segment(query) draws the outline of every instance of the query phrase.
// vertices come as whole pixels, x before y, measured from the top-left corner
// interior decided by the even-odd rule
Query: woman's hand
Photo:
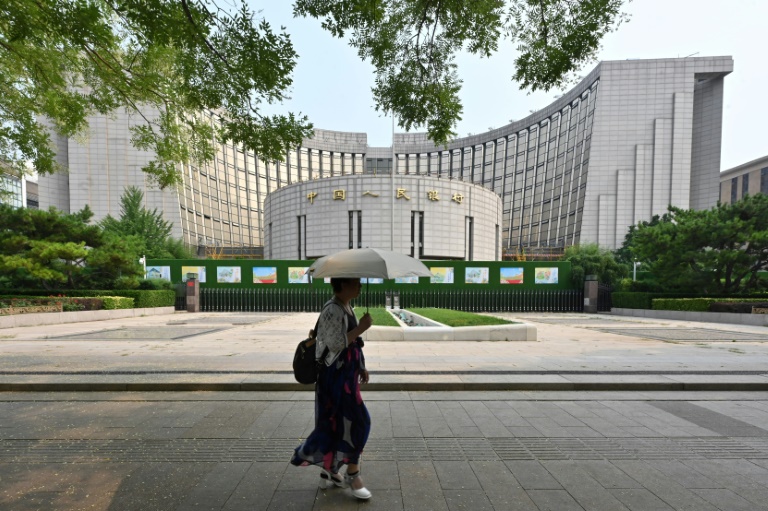
[[[360,319],[359,323],[359,327],[361,328],[363,332],[369,329],[372,325],[372,319],[369,313],[366,312]]]
[[[361,369],[359,373],[359,377],[361,385],[362,384],[367,384],[369,380],[369,374],[367,370],[363,369]]]

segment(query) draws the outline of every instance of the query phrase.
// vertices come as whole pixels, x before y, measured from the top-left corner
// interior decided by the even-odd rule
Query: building
[[[753,195],[759,193],[768,194],[768,156],[765,156],[724,171],[720,175],[720,190],[719,199],[722,204],[731,204],[742,198],[748,194]]]
[[[108,214],[119,215],[119,195],[130,184],[144,188],[148,207],[161,209],[187,243],[204,249],[263,251],[269,232],[265,209],[268,194],[299,183],[345,176],[404,176],[463,182],[489,190],[501,199],[500,247],[505,253],[593,242],[610,249],[620,245],[629,226],[666,211],[668,205],[707,210],[718,201],[724,77],[734,69],[730,56],[670,59],[610,61],[600,62],[580,83],[549,106],[507,126],[477,135],[455,139],[445,147],[436,147],[422,134],[395,134],[393,147],[368,147],[366,134],[316,130],[315,136],[287,154],[284,162],[270,165],[232,145],[221,145],[214,161],[203,166],[191,165],[183,169],[184,183],[178,190],[154,191],[139,170],[149,156],[131,148],[128,127],[133,120],[126,115],[110,121],[103,117],[91,119],[91,137],[85,146],[60,136],[56,139],[62,164],[69,166],[69,173],[40,179],[40,204],[73,211],[88,203],[98,219]],[[390,248],[396,239],[411,239],[416,228],[408,220],[386,229],[367,221],[382,217],[362,212],[363,232],[369,232],[373,247]],[[293,215],[294,253],[298,254],[300,215],[282,210],[281,215]],[[291,236],[290,232],[272,232],[272,236]],[[469,222],[454,227],[467,231]],[[391,186],[388,193],[395,194],[397,187]]]

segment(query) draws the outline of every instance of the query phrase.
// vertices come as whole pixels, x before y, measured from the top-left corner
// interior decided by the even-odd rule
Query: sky
[[[768,60],[765,22],[768,18],[768,2],[761,0],[634,0],[623,7],[632,18],[604,39],[598,60],[614,60],[728,55],[734,58],[734,70],[725,80],[721,169],[725,170],[768,154]],[[376,111],[371,91],[374,81],[373,67],[360,59],[346,40],[336,39],[321,28],[319,20],[292,17],[292,2],[285,0],[247,0],[274,28],[285,27],[299,56],[289,100],[272,110],[306,114],[317,129],[367,133],[369,146],[390,147],[392,139],[392,118]],[[455,130],[459,136],[481,133],[508,124],[548,105],[564,91],[558,90],[529,94],[511,80],[516,52],[512,43],[505,39],[500,45],[500,51],[488,60],[467,54],[460,55],[457,61],[463,85],[460,95],[464,108],[461,120]],[[584,66],[579,74],[586,75],[597,62]]]

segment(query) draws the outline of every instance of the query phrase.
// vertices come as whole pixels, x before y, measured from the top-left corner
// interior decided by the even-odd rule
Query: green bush
[[[164,279],[154,278],[156,279],[143,279],[139,281],[138,286],[138,290],[176,290],[176,284],[173,283]]]
[[[107,296],[115,296],[131,298],[134,300],[134,307],[139,308],[174,306],[176,294],[175,290],[81,290],[73,291],[51,290],[20,290],[20,296],[12,296],[12,298],[22,298],[22,294],[29,298],[56,297],[61,301],[74,295],[79,298],[84,297],[93,298]]]
[[[175,290],[118,290],[111,293],[112,295],[133,298],[135,303],[135,308],[148,308],[155,307],[174,306],[176,295]]]
[[[710,311],[713,312],[739,313],[746,314],[752,314],[752,307],[768,308],[768,304],[765,300],[755,301],[732,301],[720,300],[710,304]]]
[[[652,305],[651,301],[654,295],[653,293],[633,292],[614,292],[611,294],[612,306],[614,308],[642,309],[651,309]]]
[[[109,296],[103,296],[99,298],[103,301],[105,310],[128,309],[134,308],[134,299],[129,297]]]
[[[657,298],[652,300],[652,306],[653,310],[689,311],[703,312],[707,312],[711,303],[717,299],[709,298]]]

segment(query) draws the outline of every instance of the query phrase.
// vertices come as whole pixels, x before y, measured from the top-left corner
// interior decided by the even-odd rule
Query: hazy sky
[[[610,60],[683,57],[693,54],[700,56],[731,55],[734,60],[734,71],[726,77],[723,119],[722,171],[768,154],[768,60],[765,23],[768,18],[768,2],[763,0],[635,0],[624,7],[633,18],[604,40],[599,60]],[[317,128],[367,133],[369,146],[391,146],[392,120],[375,111],[372,98],[373,70],[369,63],[363,62],[345,40],[336,39],[322,29],[318,20],[292,18],[292,2],[285,0],[248,0],[274,27],[285,26],[300,57],[295,72],[291,98],[280,109],[306,114]],[[512,44],[505,40],[499,52],[489,60],[463,54],[459,60],[459,74],[463,82],[461,97],[464,107],[463,118],[455,129],[460,136],[479,133],[508,124],[511,119],[520,119],[552,102],[562,91],[528,94],[511,81],[513,63],[516,53]],[[587,74],[595,65],[588,65],[580,73]]]

